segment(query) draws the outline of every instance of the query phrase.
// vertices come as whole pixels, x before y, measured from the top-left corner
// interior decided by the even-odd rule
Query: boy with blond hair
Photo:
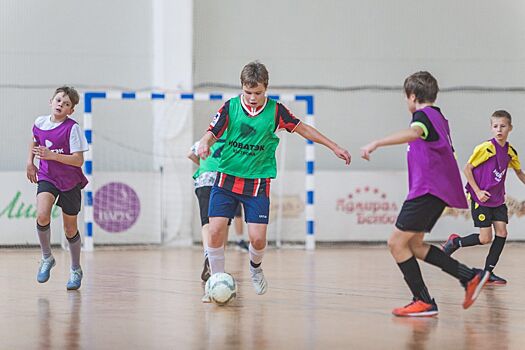
[[[486,258],[484,270],[491,273],[487,284],[498,285],[505,285],[508,281],[492,273],[503,250],[507,238],[508,211],[505,202],[505,182],[508,168],[512,168],[522,183],[525,183],[525,174],[522,170],[517,151],[508,143],[508,137],[513,128],[511,114],[504,110],[499,110],[494,112],[490,118],[491,131],[493,138],[476,146],[464,169],[464,173],[467,179],[466,189],[470,196],[471,202],[471,212],[475,227],[479,228],[480,232],[461,237],[456,234],[450,235],[447,241],[443,246],[443,251],[450,256],[458,248],[492,243]],[[492,226],[495,232],[495,237],[492,241],[493,235]]]

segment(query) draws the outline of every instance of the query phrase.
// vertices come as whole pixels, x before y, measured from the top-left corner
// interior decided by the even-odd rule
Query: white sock
[[[250,243],[249,247],[249,251],[250,261],[254,264],[261,264],[265,252],[266,246],[262,249],[258,250],[253,247],[251,243]],[[252,267],[250,263],[250,267],[253,268],[253,265]]]
[[[208,256],[208,260],[210,265],[211,272],[212,274],[219,273],[223,273],[225,270],[225,263],[224,246],[222,246],[218,248],[213,248],[208,246],[207,249]]]

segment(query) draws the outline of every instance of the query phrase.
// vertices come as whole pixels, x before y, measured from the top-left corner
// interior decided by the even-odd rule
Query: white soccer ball
[[[210,298],[212,302],[216,303],[218,305],[225,305],[235,299],[236,295],[237,289],[236,283],[234,279],[230,274],[226,273],[217,273],[212,275],[208,280],[205,287]]]

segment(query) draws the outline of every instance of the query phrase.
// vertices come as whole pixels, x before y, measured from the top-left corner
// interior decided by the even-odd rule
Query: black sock
[[[460,280],[463,284],[473,278],[475,274],[471,269],[452,258],[436,247],[431,245],[426,257],[425,257],[424,261],[440,268],[445,272]]]
[[[250,264],[253,268],[257,268],[261,266],[261,263],[256,264],[250,260]]]
[[[487,255],[485,266],[485,270],[492,272],[496,265],[498,261],[505,244],[506,240],[506,237],[495,236],[495,238],[491,245],[488,256]]]
[[[481,245],[481,243],[479,239],[479,234],[472,234],[467,236],[454,239],[454,244],[460,247],[466,247],[470,246]]]
[[[416,259],[413,255],[412,257],[401,263],[397,263],[404,276],[405,282],[406,282],[414,297],[415,298],[421,300],[426,303],[431,303],[432,299],[423,280],[420,268]]]

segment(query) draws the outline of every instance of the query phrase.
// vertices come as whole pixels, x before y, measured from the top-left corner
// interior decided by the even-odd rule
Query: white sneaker
[[[209,284],[210,280],[208,279],[206,282],[204,290],[204,295],[201,300],[204,303],[211,303],[211,299],[209,295]]]
[[[262,267],[254,268],[250,266],[250,271],[251,275],[252,283],[254,287],[256,294],[261,295],[266,293],[268,286],[268,284],[263,273]]]

